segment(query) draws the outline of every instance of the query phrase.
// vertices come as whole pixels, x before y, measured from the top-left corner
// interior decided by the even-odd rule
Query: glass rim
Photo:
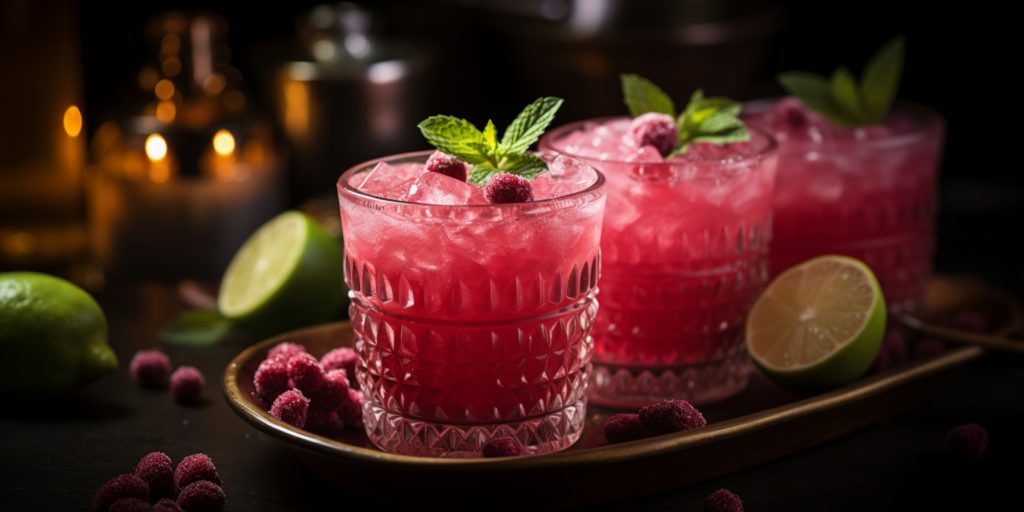
[[[596,181],[584,189],[566,195],[538,200],[518,203],[482,204],[464,204],[450,205],[404,201],[399,199],[391,199],[367,193],[359,190],[350,183],[348,178],[360,171],[374,166],[379,163],[405,159],[414,159],[422,157],[424,162],[435,150],[421,150],[416,151],[394,154],[364,161],[345,170],[339,177],[337,181],[337,187],[339,194],[349,195],[354,199],[378,203],[409,207],[447,208],[452,210],[461,209],[496,209],[509,210],[548,206],[553,209],[557,209],[576,204],[576,199],[581,197],[592,196],[598,197],[604,193],[606,179],[603,173],[588,162],[569,156],[574,160],[580,161],[595,173]]]
[[[719,163],[725,166],[736,166],[745,165],[777,150],[779,145],[775,138],[767,131],[757,127],[747,125],[747,130],[756,132],[764,138],[765,145],[748,154],[738,154],[722,157],[701,157],[689,159],[676,159],[659,162],[642,162],[613,159],[602,160],[594,157],[588,157],[559,148],[555,145],[554,141],[589,123],[602,123],[622,119],[629,119],[625,114],[617,116],[606,116],[576,121],[560,126],[546,134],[541,140],[540,145],[541,149],[547,149],[571,158],[593,164],[594,162],[606,164],[621,165],[642,165],[646,167],[671,167],[685,165]]]
[[[905,145],[927,137],[936,130],[943,131],[947,122],[942,114],[930,107],[918,103],[905,100],[898,99],[894,102],[891,113],[908,113],[917,120],[909,130],[878,138],[862,139],[834,139],[817,142],[806,140],[787,140],[783,145],[793,147],[839,148],[853,146],[872,148],[880,148]],[[743,103],[743,114],[760,114],[766,111],[774,104],[789,96],[779,96],[752,100]]]

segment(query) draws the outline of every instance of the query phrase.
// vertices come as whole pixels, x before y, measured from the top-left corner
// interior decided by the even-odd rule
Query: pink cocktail
[[[864,260],[878,277],[891,310],[913,311],[923,298],[924,286],[931,272],[936,187],[945,127],[944,122],[935,112],[916,106],[898,105],[885,124],[848,128],[838,126],[807,110],[796,100],[788,98],[771,105],[754,105],[748,122],[773,133],[779,143],[779,169],[776,187],[772,249],[772,273],[776,274],[797,263],[822,254],[842,254]]]
[[[494,437],[514,436],[532,453],[563,449],[577,440],[585,422],[585,393],[592,351],[590,328],[597,309],[595,294],[600,265],[599,244],[605,197],[605,180],[595,169],[561,158],[549,163],[549,170],[532,181],[535,201],[489,205],[475,186],[422,169],[429,152],[393,156],[359,165],[342,174],[338,187],[345,247],[345,277],[352,299],[350,314],[360,358],[359,381],[367,396],[363,419],[370,439],[383,450],[407,454],[441,456],[479,456],[482,445]]]
[[[590,395],[593,402],[629,408],[668,398],[684,398],[696,403],[707,403],[731,396],[746,386],[751,370],[741,339],[746,314],[766,282],[775,166],[774,142],[765,134],[751,130],[751,141],[725,145],[693,144],[687,152],[666,161],[654,147],[629,145],[624,136],[631,122],[629,118],[608,118],[567,125],[542,139],[541,148],[579,159],[601,169],[608,181],[608,203],[603,225],[602,252],[601,308],[594,326],[595,372]]]

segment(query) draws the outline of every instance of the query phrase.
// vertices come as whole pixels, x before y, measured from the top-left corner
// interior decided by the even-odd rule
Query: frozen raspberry
[[[224,491],[219,485],[208,481],[197,481],[186,486],[179,495],[177,501],[178,506],[188,512],[219,512],[223,510],[225,504],[226,498]]]
[[[269,350],[266,359],[274,360],[275,359],[286,363],[292,356],[308,352],[304,346],[298,344],[287,342],[283,342],[276,345]]]
[[[428,171],[440,173],[461,181],[465,182],[467,178],[467,174],[466,165],[454,157],[436,150],[426,161],[425,168]]]
[[[604,423],[604,431],[605,437],[609,443],[620,443],[635,440],[644,437],[644,432],[642,428],[637,414],[616,414],[607,419]]]
[[[336,411],[348,400],[349,382],[346,371],[342,369],[332,370],[325,375],[323,385],[310,399],[310,408],[322,411]]]
[[[644,114],[632,120],[626,135],[627,142],[638,148],[648,145],[655,147],[663,156],[671,152],[678,142],[678,130],[672,117],[665,114],[653,113]]]
[[[321,388],[324,382],[324,372],[318,360],[313,356],[307,353],[303,353],[292,356],[288,361],[287,366],[288,374],[295,388],[297,388],[307,395],[311,395]]]
[[[190,366],[181,366],[170,376],[171,392],[177,402],[185,404],[194,404],[199,403],[202,391],[205,385],[205,380],[202,374],[197,368]]]
[[[705,512],[743,512],[744,509],[742,501],[739,496],[725,488],[716,490],[706,498],[703,508]]]
[[[795,98],[785,98],[777,103],[773,109],[779,123],[790,129],[799,129],[805,127],[808,123],[806,110],[800,101]]]
[[[491,458],[515,456],[519,456],[524,454],[525,450],[518,440],[513,437],[499,437],[491,440],[484,445],[482,449],[482,455],[486,458]]]
[[[337,411],[309,409],[304,429],[313,432],[326,435],[334,435],[339,434],[344,430],[344,425],[337,412]]]
[[[966,460],[975,460],[979,459],[984,455],[988,442],[988,434],[985,428],[975,423],[969,423],[952,428],[947,435],[945,442],[945,450],[954,456]]]
[[[168,499],[162,499],[153,505],[152,512],[183,512],[182,510],[174,500]]]
[[[151,452],[140,459],[134,471],[134,475],[146,482],[150,491],[150,498],[155,500],[164,497],[173,496],[175,488],[174,471],[171,459],[164,452]]]
[[[109,480],[100,487],[94,497],[92,503],[92,508],[93,512],[106,512],[113,503],[123,498],[137,498],[143,500],[149,499],[149,489],[146,483],[142,480],[134,475],[128,474],[121,474]]]
[[[483,190],[484,196],[489,202],[493,204],[527,202],[533,200],[533,192],[530,182],[524,178],[519,176],[507,173],[497,173],[488,180]]]
[[[280,420],[299,428],[303,428],[306,422],[310,401],[299,389],[293,389],[280,394],[274,401],[269,411],[271,415]]]
[[[179,462],[174,474],[175,482],[179,489],[197,481],[207,481],[220,484],[221,480],[212,459],[204,453],[195,453],[184,458]]]
[[[130,363],[130,372],[134,380],[141,386],[151,388],[163,388],[167,386],[169,376],[171,372],[171,364],[167,355],[158,350],[143,350],[135,353]]]
[[[342,405],[338,412],[339,416],[344,423],[346,427],[355,428],[363,428],[363,407],[365,399],[364,393],[350,388],[348,391],[348,399]]]
[[[349,379],[350,387],[359,387],[355,380],[356,374],[356,367],[358,360],[358,356],[354,349],[346,347],[342,347],[330,351],[323,356],[320,361],[324,371],[328,372],[336,369],[344,369],[347,373]]]
[[[684,400],[669,400],[650,405],[640,409],[638,415],[641,426],[647,436],[655,436],[684,431],[706,426],[706,421],[702,414],[688,402]]]
[[[122,498],[112,504],[107,511],[112,512],[151,512],[152,510],[150,503],[144,500],[136,498]]]
[[[282,393],[290,388],[289,382],[289,378],[286,364],[279,359],[265,359],[259,366],[254,376],[254,385],[258,396],[267,403],[272,403],[275,398]]]

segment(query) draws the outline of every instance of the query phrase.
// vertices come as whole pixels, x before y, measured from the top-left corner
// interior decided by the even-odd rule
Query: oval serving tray
[[[250,346],[229,363],[223,378],[228,403],[243,419],[260,430],[291,445],[303,462],[321,477],[355,494],[392,501],[423,502],[423,497],[449,491],[459,494],[460,501],[488,503],[500,494],[503,505],[542,503],[546,506],[593,503],[668,490],[726,474],[804,449],[862,428],[908,408],[935,391],[942,374],[982,355],[982,348],[953,346],[946,353],[923,360],[911,361],[831,392],[807,397],[795,396],[778,388],[757,374],[748,389],[733,399],[703,409],[710,425],[699,430],[606,446],[600,428],[605,418],[616,411],[593,407],[588,412],[588,424],[580,441],[569,450],[541,455],[500,459],[452,459],[415,457],[385,453],[372,446],[362,432],[349,431],[333,439],[290,426],[268,415],[254,393],[252,375],[270,347],[284,340],[304,345],[314,355],[352,343],[352,330],[346,321],[289,332]],[[984,315],[991,335],[1003,336],[1021,325],[1021,307],[1009,297],[970,279],[935,278],[930,282],[922,321],[967,309]],[[507,493],[510,484],[522,484],[529,492]]]

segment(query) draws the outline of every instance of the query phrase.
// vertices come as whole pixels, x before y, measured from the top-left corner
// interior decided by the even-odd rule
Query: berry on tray
[[[626,442],[643,438],[645,434],[640,422],[638,414],[621,413],[613,415],[606,420],[603,428],[606,440],[610,443],[617,443]]]
[[[525,455],[525,450],[518,440],[513,437],[499,437],[492,439],[483,446],[482,451],[483,458],[494,458]]]
[[[299,389],[291,389],[278,396],[274,401],[269,411],[271,415],[278,419],[296,427],[301,428],[305,427],[310,401]]]
[[[649,437],[685,431],[706,426],[706,421],[703,415],[686,400],[668,400],[640,408],[638,416],[641,427],[645,433]]]

